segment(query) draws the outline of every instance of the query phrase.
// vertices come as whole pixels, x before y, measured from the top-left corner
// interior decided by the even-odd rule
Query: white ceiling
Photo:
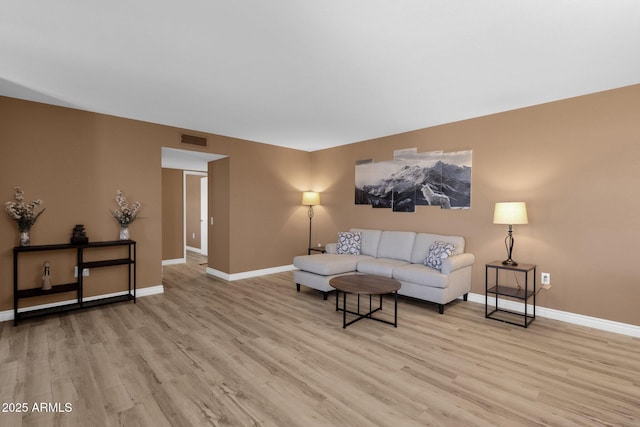
[[[239,0],[233,1],[211,0],[74,0],[36,1],[0,0],[0,95],[4,95],[311,151],[595,92],[640,83],[640,0]]]

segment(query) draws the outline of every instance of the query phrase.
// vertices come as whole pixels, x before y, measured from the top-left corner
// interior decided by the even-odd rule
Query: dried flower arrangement
[[[113,216],[118,222],[121,226],[126,226],[133,222],[136,218],[141,206],[140,202],[134,202],[130,207],[124,194],[121,190],[117,190],[116,197],[116,201],[118,205],[118,209],[114,209],[112,212]]]
[[[43,203],[39,198],[27,204],[24,201],[24,193],[20,187],[14,187],[15,193],[15,201],[9,201],[5,203],[5,209],[11,219],[15,220],[18,225],[19,231],[22,232],[29,231],[36,221],[39,216],[43,213],[46,208],[44,208],[39,212],[35,214],[35,209]]]

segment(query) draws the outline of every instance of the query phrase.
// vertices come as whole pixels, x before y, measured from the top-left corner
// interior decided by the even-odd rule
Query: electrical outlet
[[[89,274],[89,270],[90,269],[87,268],[83,269],[83,277],[87,277],[91,274]],[[74,277],[78,277],[78,267],[76,266],[74,266]]]
[[[550,273],[541,272],[541,283],[544,287],[546,285],[550,286]]]
[[[192,233],[192,238],[195,239],[196,238],[196,234],[194,233]]]

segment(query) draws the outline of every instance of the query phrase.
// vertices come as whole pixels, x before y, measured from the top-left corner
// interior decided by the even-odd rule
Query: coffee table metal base
[[[336,292],[336,311],[343,311],[343,329],[352,324],[362,319],[366,318],[391,325],[397,328],[397,302],[398,298],[397,291],[391,293],[394,297],[394,321],[392,322],[384,319],[373,317],[372,314],[378,311],[382,310],[382,294],[379,295],[379,304],[377,308],[373,309],[372,304],[372,294],[369,295],[369,311],[366,313],[360,313],[360,294],[357,294],[357,312],[347,310],[347,296],[348,292],[341,291],[337,289]],[[354,319],[347,322],[346,317],[347,313],[359,316]],[[341,292],[343,297],[343,301],[342,308],[339,307],[339,302]]]

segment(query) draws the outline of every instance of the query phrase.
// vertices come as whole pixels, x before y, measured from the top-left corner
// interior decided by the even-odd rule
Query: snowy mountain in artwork
[[[416,205],[422,205],[439,206],[444,209],[466,209],[470,208],[471,182],[471,166],[454,164],[439,160],[429,166],[402,161],[388,162],[369,172],[366,179],[356,179],[355,197],[357,204],[369,204],[375,207],[393,208],[394,211],[413,212]],[[375,168],[377,164],[370,164],[369,168]],[[395,171],[388,173],[394,169],[395,165]]]

